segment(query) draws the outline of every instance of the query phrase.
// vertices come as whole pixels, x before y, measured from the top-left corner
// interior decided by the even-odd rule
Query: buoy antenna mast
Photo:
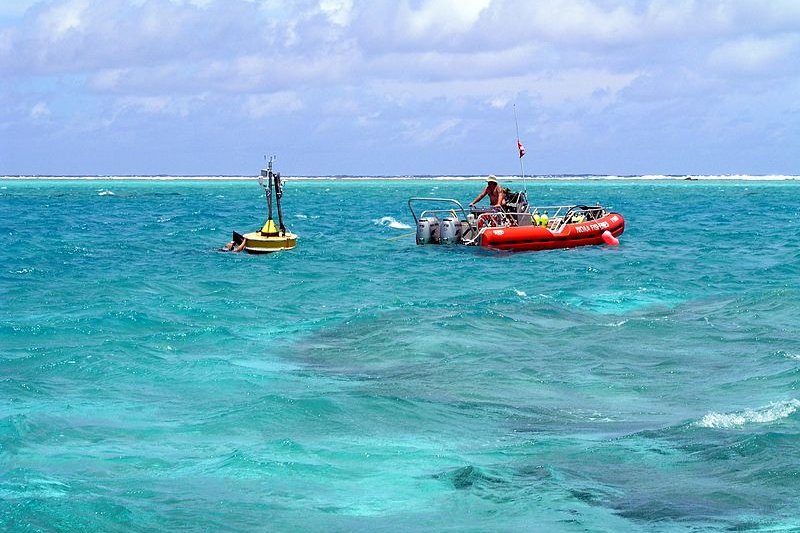
[[[268,210],[268,217],[266,222],[261,230],[262,234],[271,235],[276,234],[276,229],[273,221],[272,208],[273,171],[273,163],[275,159],[275,156],[270,156],[268,160],[266,154],[264,157],[267,164],[266,168],[261,170],[259,178],[259,184],[265,189],[266,202]],[[264,182],[266,177],[266,185]]]

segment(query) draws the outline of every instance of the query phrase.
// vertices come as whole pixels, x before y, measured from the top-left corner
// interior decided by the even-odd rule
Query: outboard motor
[[[440,230],[440,239],[442,244],[457,244],[460,242],[462,231],[462,225],[457,216],[452,215],[442,219]]]
[[[434,216],[424,218],[420,218],[417,225],[416,240],[417,244],[439,244],[440,240],[440,223],[438,218]]]

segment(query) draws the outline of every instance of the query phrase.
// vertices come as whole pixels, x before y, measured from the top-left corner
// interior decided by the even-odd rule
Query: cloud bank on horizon
[[[516,149],[515,109],[528,173],[669,174],[698,173],[800,174],[800,3],[795,0],[539,0],[535,2],[503,0],[19,0],[0,8],[0,174],[253,174],[262,165],[262,155],[277,153],[280,170],[287,175],[515,174],[520,172]]]

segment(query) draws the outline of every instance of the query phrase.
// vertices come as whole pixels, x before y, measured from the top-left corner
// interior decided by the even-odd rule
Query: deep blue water
[[[481,183],[432,181],[289,181],[283,201],[288,227],[301,237],[296,250],[264,257],[216,252],[235,229],[241,232],[260,228],[266,212],[262,190],[254,182],[4,181],[0,183],[0,531],[771,531],[800,529],[800,213],[797,182],[709,181],[528,181],[529,195],[536,204],[603,203],[627,218],[621,245],[514,254],[414,245],[412,220],[405,207],[408,196],[445,196],[470,201]]]

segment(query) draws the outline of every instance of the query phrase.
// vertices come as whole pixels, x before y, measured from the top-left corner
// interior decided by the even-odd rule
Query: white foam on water
[[[800,360],[800,353],[791,352],[779,351],[778,353],[785,357],[789,359],[796,360]]]
[[[98,191],[98,195],[101,196],[113,196],[115,195],[112,191],[104,189]]]
[[[526,297],[527,295],[525,292],[517,289],[514,289],[514,293],[515,292],[517,296],[522,297]]]
[[[412,227],[404,223],[398,221],[392,217],[386,216],[372,221],[377,225],[387,226],[391,228],[398,229],[409,229]]]
[[[764,407],[756,409],[747,409],[741,412],[735,413],[724,414],[712,412],[704,416],[697,424],[699,427],[714,428],[721,428],[725,429],[742,427],[747,424],[764,424],[773,422],[790,416],[800,408],[800,400],[795,399],[779,402],[773,402]]]

